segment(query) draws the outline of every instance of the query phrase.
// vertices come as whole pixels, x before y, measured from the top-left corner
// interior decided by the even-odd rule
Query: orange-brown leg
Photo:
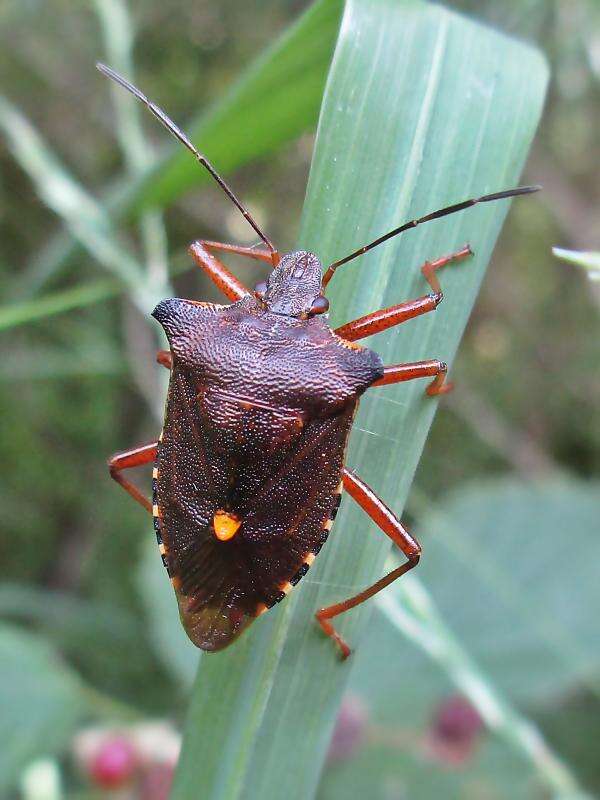
[[[454,384],[445,381],[447,374],[447,364],[439,360],[429,360],[425,361],[402,364],[384,367],[384,376],[372,384],[373,387],[387,385],[425,377],[432,377],[435,379],[426,387],[426,395],[431,396],[446,394],[452,390]]]
[[[402,551],[409,560],[360,593],[342,602],[320,609],[315,616],[324,632],[336,642],[340,649],[343,658],[347,658],[351,651],[349,646],[335,629],[329,620],[350,609],[364,602],[414,567],[419,561],[421,549],[417,541],[409,534],[400,521],[375,493],[354,473],[344,468],[342,477],[344,487],[350,495],[382,530]]]
[[[378,333],[403,322],[433,310],[439,305],[443,296],[436,271],[442,267],[454,261],[462,259],[473,254],[469,245],[464,245],[460,250],[431,262],[426,262],[421,268],[422,273],[434,291],[434,293],[384,309],[377,311],[348,323],[335,330],[336,334],[349,341],[354,341]]]
[[[156,355],[156,362],[170,370],[172,367],[172,355],[170,351],[166,350],[159,350]]]
[[[229,252],[240,255],[246,256],[252,259],[262,261],[270,264],[275,267],[279,261],[279,257],[277,251],[272,252],[268,250],[252,247],[241,246],[237,245],[206,240],[200,240],[202,245],[211,250],[215,250],[225,252]]]
[[[120,452],[112,456],[108,461],[109,470],[111,477],[121,485],[128,493],[128,494],[150,513],[152,513],[152,504],[150,500],[146,498],[136,486],[123,476],[122,471],[131,468],[148,464],[154,461],[156,457],[157,447],[157,442],[143,445]]]
[[[231,300],[235,302],[250,294],[250,290],[242,284],[220,260],[211,252],[217,250],[239,254],[257,260],[265,261],[275,266],[278,262],[278,254],[269,251],[204,240],[199,240],[190,245],[189,251],[199,267],[203,270],[221,291]]]
[[[464,258],[474,254],[469,244],[467,244],[457,252],[430,262],[425,262],[421,268],[421,272],[435,293],[441,292],[441,287],[437,276],[436,271],[450,262]]]
[[[442,292],[434,294],[429,294],[414,300],[405,302],[388,308],[382,309],[355,320],[334,330],[337,335],[348,341],[355,341],[368,336],[379,333],[389,328],[437,308],[443,297]]]

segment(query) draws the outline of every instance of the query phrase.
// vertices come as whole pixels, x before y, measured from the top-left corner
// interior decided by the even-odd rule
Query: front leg
[[[329,620],[348,610],[361,604],[414,567],[419,561],[421,549],[417,541],[409,534],[400,521],[375,493],[355,474],[344,467],[342,477],[343,485],[350,495],[382,530],[402,551],[409,560],[360,593],[342,602],[320,609],[315,615],[323,631],[337,643],[344,659],[348,657],[351,651],[349,646],[335,629]]]
[[[276,251],[272,252],[264,250],[204,240],[199,240],[190,245],[189,251],[199,267],[203,270],[218,288],[225,294],[227,298],[235,302],[251,294],[250,290],[240,282],[223,263],[216,257],[212,251],[223,251],[238,254],[256,260],[264,261],[275,267],[279,261],[279,257]]]
[[[335,329],[335,334],[348,341],[356,341],[384,331],[399,324],[436,309],[443,298],[442,292],[425,295],[414,300],[398,304],[372,313],[352,321]]]
[[[437,308],[443,297],[436,271],[448,264],[472,255],[472,250],[468,244],[458,251],[430,262],[425,262],[421,267],[421,272],[433,290],[431,294],[384,309],[379,310],[345,324],[335,330],[336,334],[349,341],[355,341],[383,331]]]
[[[172,353],[168,350],[158,350],[156,356],[156,362],[160,365],[170,370],[172,369],[173,360]]]

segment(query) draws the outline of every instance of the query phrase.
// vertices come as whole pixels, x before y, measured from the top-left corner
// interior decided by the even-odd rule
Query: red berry
[[[484,729],[484,723],[477,711],[466,698],[456,695],[448,698],[441,703],[436,710],[430,727],[424,741],[428,755],[439,763],[447,767],[460,767],[470,760],[480,739]]]
[[[327,755],[327,759],[330,763],[350,758],[363,745],[369,720],[369,716],[367,708],[359,697],[349,694],[344,697],[338,714]]]
[[[132,744],[127,738],[114,736],[103,741],[89,761],[88,768],[89,776],[94,783],[103,788],[110,789],[118,788],[129,782],[137,770],[137,754]]]
[[[456,695],[448,698],[438,707],[434,719],[433,726],[436,736],[448,743],[469,743],[481,733],[483,726],[483,722],[479,714],[472,704],[464,697]]]

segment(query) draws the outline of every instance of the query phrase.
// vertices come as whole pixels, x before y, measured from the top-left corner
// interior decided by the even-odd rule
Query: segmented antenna
[[[541,186],[524,186],[474,198],[443,208],[420,218],[407,222],[343,258],[329,265],[323,277],[323,287],[328,284],[338,267],[363,254],[393,237],[405,231],[421,224],[462,210],[477,204],[535,192],[541,189]]]
[[[183,144],[193,153],[202,166],[204,166],[213,178],[237,207],[260,238],[272,253],[276,252],[274,245],[262,231],[254,219],[205,156],[199,152],[182,130],[168,117],[162,109],[152,102],[137,88],[112,69],[101,63],[96,63],[97,69],[106,76],[127,90],[146,106],[155,117]]]

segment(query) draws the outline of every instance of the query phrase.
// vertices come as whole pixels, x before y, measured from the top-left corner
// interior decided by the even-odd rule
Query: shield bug
[[[237,638],[256,618],[282,600],[306,574],[329,535],[344,490],[352,497],[406,556],[406,562],[354,597],[317,611],[316,618],[324,632],[334,639],[345,658],[351,651],[330,620],[369,598],[419,563],[420,546],[372,489],[344,465],[346,446],[359,399],[368,388],[428,377],[427,396],[447,393],[446,364],[435,359],[384,367],[377,353],[355,342],[435,309],[443,298],[436,270],[472,254],[469,246],[425,264],[420,269],[431,290],[422,297],[371,313],[333,330],[327,323],[328,302],[323,293],[337,268],[406,230],[475,205],[535,191],[538,187],[521,187],[460,202],[403,224],[324,269],[315,253],[299,251],[281,255],[215,169],[165,113],[113,70],[98,64],[100,71],[132,93],[192,152],[246,218],[264,245],[254,248],[202,240],[192,243],[189,253],[231,303],[223,305],[173,298],[159,302],[153,314],[165,331],[171,349],[158,353],[158,361],[171,370],[163,432],[157,442],[115,454],[109,461],[110,475],[153,516],[159,551],[174,587],[183,624],[193,643],[205,650],[221,650]],[[250,292],[223,264],[216,252],[234,253],[264,262],[271,268],[267,279]],[[154,462],[152,501],[123,475],[126,469]]]

